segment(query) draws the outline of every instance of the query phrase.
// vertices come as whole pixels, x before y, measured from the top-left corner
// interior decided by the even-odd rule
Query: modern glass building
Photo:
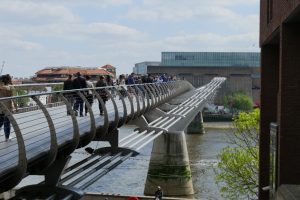
[[[225,95],[238,91],[243,91],[252,96],[255,103],[259,104],[260,100],[260,52],[162,52],[161,57],[161,64],[154,66],[149,65],[145,62],[141,65],[137,64],[136,67],[141,67],[144,72],[139,74],[151,74],[155,75],[160,74],[165,74],[169,76],[175,76],[179,79],[184,79],[188,81],[196,87],[198,87],[207,83],[214,77],[220,76],[228,78],[227,80],[218,94],[218,98],[215,99],[217,103],[222,102]]]
[[[183,66],[196,67],[260,67],[260,53],[256,52],[162,52],[161,65],[162,66],[185,67]]]
[[[148,73],[148,66],[158,66],[162,63],[161,62],[149,61],[147,62],[143,62],[135,64],[135,68],[134,66],[133,71],[135,74],[139,74],[143,75]]]

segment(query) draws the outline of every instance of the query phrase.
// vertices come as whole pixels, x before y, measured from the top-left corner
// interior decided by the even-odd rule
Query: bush
[[[241,111],[244,111],[248,112],[252,110],[253,108],[253,104],[252,100],[248,95],[243,92],[236,92],[229,95],[225,96],[224,101],[224,105],[230,109],[232,113],[237,113]]]
[[[221,195],[227,199],[258,199],[258,171],[259,167],[258,163],[259,147],[258,149],[259,127],[259,122],[260,114],[259,109],[255,109],[255,110],[249,113],[242,112],[234,118],[234,125],[235,129],[233,134],[234,135],[230,137],[230,141],[233,145],[233,147],[228,147],[224,148],[218,156],[219,161],[217,170],[215,170],[216,174],[216,181],[220,186]]]

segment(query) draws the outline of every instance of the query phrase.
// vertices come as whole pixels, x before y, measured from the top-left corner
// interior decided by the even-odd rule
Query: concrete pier
[[[203,120],[203,117],[202,112],[199,112],[194,119],[189,125],[187,128],[187,133],[190,134],[204,134],[205,132]]]
[[[190,169],[188,152],[187,149],[186,140],[184,132],[181,132],[175,132],[161,135],[154,141],[153,146],[145,187],[144,193],[147,195],[153,195],[158,187],[156,186],[161,186],[161,187],[165,196],[186,196],[194,194],[191,171]]]

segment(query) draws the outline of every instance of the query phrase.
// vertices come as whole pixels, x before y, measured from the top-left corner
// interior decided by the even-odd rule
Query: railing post
[[[2,176],[1,180],[8,180],[10,181],[4,182],[0,181],[0,193],[4,192],[12,188],[20,182],[26,173],[27,169],[27,162],[25,145],[23,136],[22,135],[20,128],[11,112],[9,110],[1,100],[0,102],[0,109],[8,118],[10,122],[11,123],[16,135],[17,144],[18,148],[18,162],[16,168],[16,169],[13,174],[13,177],[8,174],[8,178],[6,175]]]
[[[38,169],[34,169],[34,173],[40,174],[43,170],[43,168],[45,168],[52,164],[55,160],[57,155],[58,149],[57,137],[55,127],[52,119],[49,113],[46,108],[42,103],[36,96],[32,96],[32,98],[37,104],[42,111],[47,121],[49,127],[50,141],[50,147],[48,155],[44,159],[44,163],[38,166],[38,167],[42,167]]]

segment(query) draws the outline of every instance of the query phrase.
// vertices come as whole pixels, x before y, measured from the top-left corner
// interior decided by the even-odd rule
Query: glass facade
[[[135,64],[135,68],[134,66],[133,71],[136,74],[140,74],[142,75],[147,74],[147,70],[148,66],[158,66],[162,63],[158,62],[143,62]]]
[[[185,66],[194,67],[192,66],[199,67],[255,67],[260,67],[260,53],[256,52],[162,52],[162,59],[161,66],[176,66],[180,67]]]

